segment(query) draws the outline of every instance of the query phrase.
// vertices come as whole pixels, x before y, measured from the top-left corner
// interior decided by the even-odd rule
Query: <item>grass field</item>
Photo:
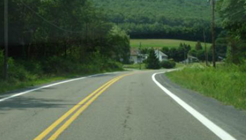
[[[122,66],[126,69],[139,69],[140,67],[140,65],[138,64],[130,64]],[[141,65],[141,69],[144,70],[146,69],[146,66],[143,62]]]
[[[183,43],[191,45],[191,47],[195,47],[195,46],[197,42],[193,41],[180,40],[170,39],[131,39],[130,43],[131,47],[139,47],[140,41],[142,45],[142,48],[157,48],[168,47],[170,48],[175,47],[179,47],[180,43]],[[208,46],[212,44],[207,44]],[[203,44],[202,44],[203,46],[205,45]]]
[[[203,65],[197,65],[189,66],[181,71],[177,71],[165,74],[172,80],[172,81],[183,86],[184,87],[198,92],[206,96],[214,98],[228,105],[232,105],[238,108],[246,110],[246,89],[245,85],[246,81],[246,73],[244,72],[246,68],[246,65],[242,66],[226,65],[221,64],[215,69],[210,67],[206,67]]]
[[[55,82],[64,80],[69,79],[81,77],[90,75],[100,73],[110,72],[117,71],[119,70],[113,70],[111,71],[93,72],[86,74],[68,74],[61,76],[52,75],[48,76],[44,76],[41,78],[37,78],[32,80],[20,81],[17,80],[13,81],[12,80],[6,81],[2,81],[0,78],[0,95],[8,92],[15,91],[22,89],[28,88],[36,86],[41,86],[45,84]],[[120,69],[119,71],[121,71]]]

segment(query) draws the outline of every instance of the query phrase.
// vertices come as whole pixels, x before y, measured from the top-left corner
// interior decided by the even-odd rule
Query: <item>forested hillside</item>
[[[174,38],[183,39],[198,40],[202,40],[202,35],[204,27],[207,35],[209,35],[210,15],[210,8],[209,3],[205,0],[93,0],[97,7],[103,8],[106,14],[109,21],[116,23],[121,27],[129,32],[132,38]]]

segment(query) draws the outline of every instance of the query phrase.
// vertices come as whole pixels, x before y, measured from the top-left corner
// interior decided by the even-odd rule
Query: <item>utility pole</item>
[[[204,27],[203,34],[204,40],[205,52],[205,56],[206,66],[208,66],[208,55],[207,51],[206,38],[205,29]]]
[[[141,53],[141,48],[142,46],[140,41],[139,52],[139,60],[140,58],[139,67],[140,71],[141,69],[142,58]]]
[[[180,45],[183,47],[184,53],[183,51],[184,55],[184,63],[185,61],[187,56],[186,55],[186,49],[185,45],[181,45],[183,44]]]
[[[4,0],[4,42],[5,48],[4,53],[5,51],[4,62],[4,77],[6,81],[8,78],[8,61],[7,63],[8,59],[8,0]]]
[[[213,62],[213,66],[215,69],[216,65],[216,59],[215,56],[216,58],[215,54],[216,56],[215,51],[215,46],[216,48],[215,43],[215,0],[210,0],[212,5],[212,24],[211,28],[212,32],[212,48]]]

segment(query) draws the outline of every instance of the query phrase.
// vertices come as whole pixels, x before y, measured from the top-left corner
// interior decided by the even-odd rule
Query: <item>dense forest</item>
[[[23,80],[34,77],[39,78],[45,75],[54,74],[81,73],[81,74],[102,72],[112,70],[121,69],[121,64],[117,62],[124,62],[128,61],[130,51],[129,36],[121,29],[116,25],[107,21],[103,12],[99,12],[90,0],[61,0],[57,1],[43,0],[9,0],[8,7],[9,5],[9,59],[8,61],[9,77]],[[3,78],[3,72],[4,30],[3,17],[4,1],[0,1],[1,16],[0,25],[0,82]],[[28,76],[33,74],[35,76]]]
[[[48,56],[62,56],[66,57],[80,55],[75,57],[84,57],[94,52],[104,53],[104,55],[112,56],[111,53],[115,53],[123,47],[113,48],[111,41],[112,41],[114,35],[121,35],[121,32],[112,24],[105,21],[105,16],[101,13],[96,11],[92,4],[87,0],[74,0],[66,1],[68,0],[52,1],[41,1],[31,0],[27,1],[9,0],[9,35],[10,55],[17,56],[28,59],[39,59]],[[1,40],[3,37],[3,31],[1,31]],[[1,27],[3,27],[3,20],[1,20]],[[3,0],[0,4],[3,8]],[[113,54],[116,56],[121,54]]]
[[[131,38],[172,38],[177,39],[196,40],[203,40],[203,31],[205,30],[208,39],[210,39],[210,22],[211,8],[209,3],[205,0],[93,0],[98,8],[103,8],[107,16],[106,16],[108,21],[115,23],[125,30],[130,34]],[[216,30],[220,31],[219,26]]]

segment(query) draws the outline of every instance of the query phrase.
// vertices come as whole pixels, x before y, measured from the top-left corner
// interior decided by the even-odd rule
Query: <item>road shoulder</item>
[[[246,127],[245,129],[246,123],[246,112],[233,108],[235,107],[225,105],[218,101],[212,98],[206,97],[198,93],[184,88],[176,84],[171,82],[165,75],[166,74],[160,74],[156,75],[156,80],[173,93],[180,98],[190,105],[192,107],[197,110],[206,117],[215,123],[234,136],[238,139],[245,139],[246,137]]]

